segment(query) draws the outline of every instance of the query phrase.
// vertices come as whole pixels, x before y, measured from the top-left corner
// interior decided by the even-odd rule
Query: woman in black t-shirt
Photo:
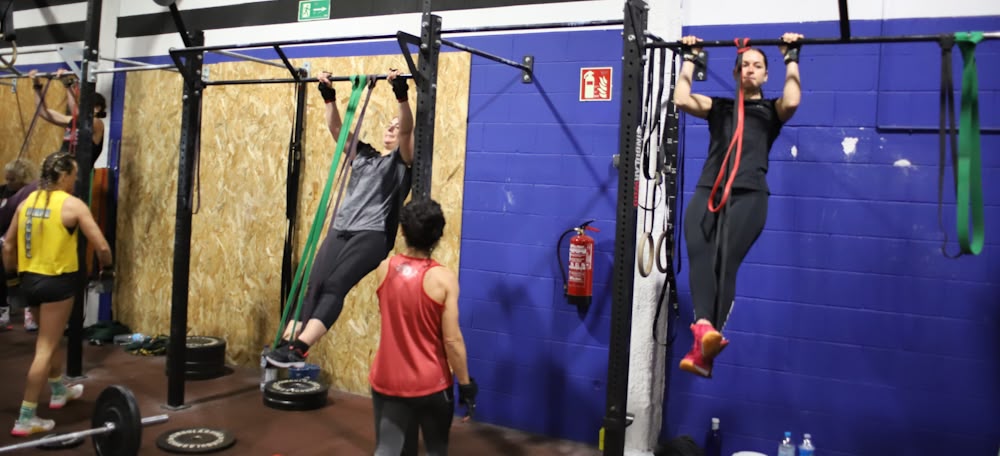
[[[767,58],[761,49],[740,47],[733,76],[742,89],[743,107],[742,138],[734,134],[734,107],[738,105],[733,98],[710,97],[691,93],[692,76],[699,51],[696,36],[687,36],[682,39],[686,52],[672,100],[680,110],[708,121],[710,136],[708,156],[685,215],[684,228],[689,260],[689,278],[695,317],[691,329],[694,336],[693,347],[680,363],[681,369],[705,377],[711,377],[713,360],[729,343],[720,333],[732,308],[735,295],[736,274],[740,264],[762,231],[766,221],[769,191],[766,179],[769,152],[783,125],[795,112],[801,99],[798,54],[800,34],[786,32],[781,39],[790,45],[779,46],[787,69],[783,91],[778,99],[765,99],[761,88],[767,80]]]

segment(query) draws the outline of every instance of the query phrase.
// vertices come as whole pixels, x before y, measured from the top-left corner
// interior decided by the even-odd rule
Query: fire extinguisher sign
[[[592,67],[590,68],[581,68],[580,75],[580,101],[612,101],[612,67]]]

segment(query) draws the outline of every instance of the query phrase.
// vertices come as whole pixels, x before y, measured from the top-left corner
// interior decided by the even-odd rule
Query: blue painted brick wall
[[[516,60],[527,54],[536,57],[535,83],[522,84],[517,70],[474,56],[472,63],[460,271],[462,328],[466,338],[471,373],[480,385],[478,420],[578,441],[596,442],[604,411],[610,322],[610,280],[613,256],[617,175],[611,156],[618,152],[619,85],[622,40],[618,30],[461,38],[461,42]],[[562,279],[556,257],[556,242],[562,232],[592,218],[596,221],[595,290],[594,303],[587,313],[580,313],[562,297]],[[580,68],[591,66],[612,66],[615,97],[611,102],[578,102]],[[567,256],[568,237],[558,255]]]
[[[725,333],[733,343],[717,361],[713,380],[704,380],[679,371],[675,365],[690,347],[690,290],[686,270],[679,277],[682,313],[678,340],[671,357],[664,438],[686,433],[701,441],[713,415],[721,418],[725,441],[723,455],[744,449],[773,454],[784,431],[811,433],[822,455],[993,455],[1000,444],[1000,218],[1000,107],[996,101],[1000,95],[1000,42],[981,43],[977,53],[982,126],[993,130],[982,137],[987,246],[980,256],[950,260],[942,257],[937,198],[938,153],[937,122],[941,65],[939,45],[930,43],[805,47],[802,56],[803,103],[772,149],[769,176],[772,192],[766,229],[740,269],[736,304]],[[851,22],[854,36],[925,34],[948,31],[1000,29],[1000,17]],[[813,37],[838,35],[837,23],[699,27],[684,31],[709,39],[774,36],[793,29]],[[686,121],[686,196],[690,196],[709,143],[705,122],[690,118]],[[716,75],[694,87],[699,92],[730,97],[734,87],[728,75],[735,55],[732,49],[711,49],[710,66]],[[764,95],[779,96],[784,73],[776,47],[765,47],[772,64]],[[956,248],[954,190],[946,190],[944,214],[952,252]],[[960,87],[961,59],[956,48],[953,60],[956,89]],[[845,154],[844,138],[856,139],[853,153]],[[946,187],[954,189],[948,164]]]

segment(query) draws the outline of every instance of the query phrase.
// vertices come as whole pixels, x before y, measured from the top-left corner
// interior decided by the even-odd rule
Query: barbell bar
[[[97,456],[137,456],[141,445],[141,430],[143,426],[166,422],[170,417],[165,414],[141,418],[135,398],[131,391],[121,385],[111,385],[102,391],[95,405],[92,421],[94,428],[65,434],[59,434],[8,446],[0,447],[0,453],[8,452],[51,444],[69,442],[86,437],[95,436],[93,442]]]

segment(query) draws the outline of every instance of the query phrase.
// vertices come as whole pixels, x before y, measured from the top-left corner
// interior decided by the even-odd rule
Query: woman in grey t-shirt
[[[344,198],[316,255],[308,282],[299,319],[288,323],[279,345],[266,356],[272,365],[285,368],[303,366],[310,346],[316,343],[334,324],[342,311],[346,294],[365,276],[376,268],[393,247],[399,211],[410,188],[410,166],[413,160],[413,117],[408,98],[408,83],[397,70],[390,70],[389,79],[398,103],[398,114],[383,133],[383,151],[379,151],[369,144],[359,140]],[[326,120],[330,132],[336,140],[343,125],[336,101],[336,94],[328,78],[331,74],[323,72],[319,77],[319,90],[326,103]],[[353,134],[348,134],[347,143],[351,144]],[[291,332],[293,322],[296,328],[295,335]]]

